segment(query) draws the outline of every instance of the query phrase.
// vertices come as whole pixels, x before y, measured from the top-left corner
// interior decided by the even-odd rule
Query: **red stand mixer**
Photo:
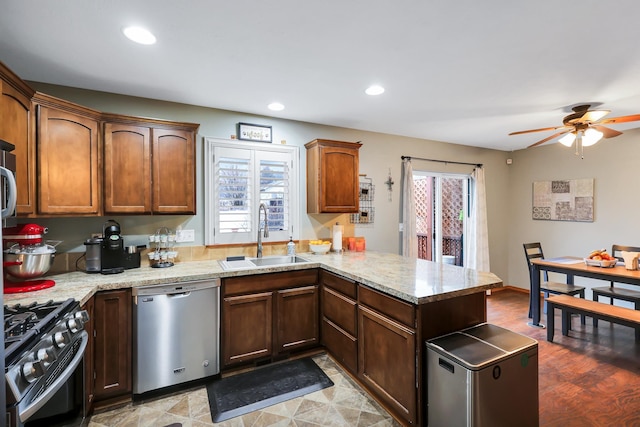
[[[35,224],[24,224],[3,229],[3,267],[7,275],[4,279],[4,294],[35,291],[55,286],[54,280],[41,279],[33,280],[45,274],[52,266],[56,251],[55,246],[45,242],[43,238],[49,229]]]

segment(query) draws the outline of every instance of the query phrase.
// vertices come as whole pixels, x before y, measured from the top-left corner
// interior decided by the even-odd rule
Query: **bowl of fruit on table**
[[[595,250],[590,253],[588,257],[584,259],[585,264],[589,266],[604,267],[612,267],[616,265],[617,259],[611,255],[607,253],[606,249],[599,250]]]

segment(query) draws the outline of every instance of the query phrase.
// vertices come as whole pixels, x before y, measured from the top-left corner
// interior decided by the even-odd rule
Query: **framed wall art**
[[[535,220],[551,220],[564,221],[593,222],[594,218],[594,179],[573,179],[569,180],[537,181],[533,183],[533,195],[532,218]]]
[[[272,141],[272,127],[270,126],[260,125],[240,122],[238,124],[237,135],[238,139],[251,141],[271,143]]]

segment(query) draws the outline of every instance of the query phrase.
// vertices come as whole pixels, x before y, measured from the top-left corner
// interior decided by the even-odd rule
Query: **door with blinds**
[[[258,209],[261,203],[265,204],[268,213],[269,241],[286,241],[297,234],[297,214],[299,202],[295,196],[298,192],[298,147],[282,146],[274,146],[267,144],[241,143],[207,139],[205,149],[207,161],[205,167],[205,187],[207,244],[230,244],[251,243],[257,240],[258,230],[264,227],[265,216],[259,218]]]

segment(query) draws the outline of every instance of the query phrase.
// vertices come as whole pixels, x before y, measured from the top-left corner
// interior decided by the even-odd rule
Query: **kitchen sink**
[[[219,263],[224,270],[248,269],[269,266],[276,266],[310,262],[306,259],[298,256],[267,256],[260,258],[251,258],[219,260]]]
[[[306,262],[310,262],[308,260],[301,257],[295,256],[267,256],[269,257],[255,258],[248,259],[257,266],[269,266],[291,264]]]

